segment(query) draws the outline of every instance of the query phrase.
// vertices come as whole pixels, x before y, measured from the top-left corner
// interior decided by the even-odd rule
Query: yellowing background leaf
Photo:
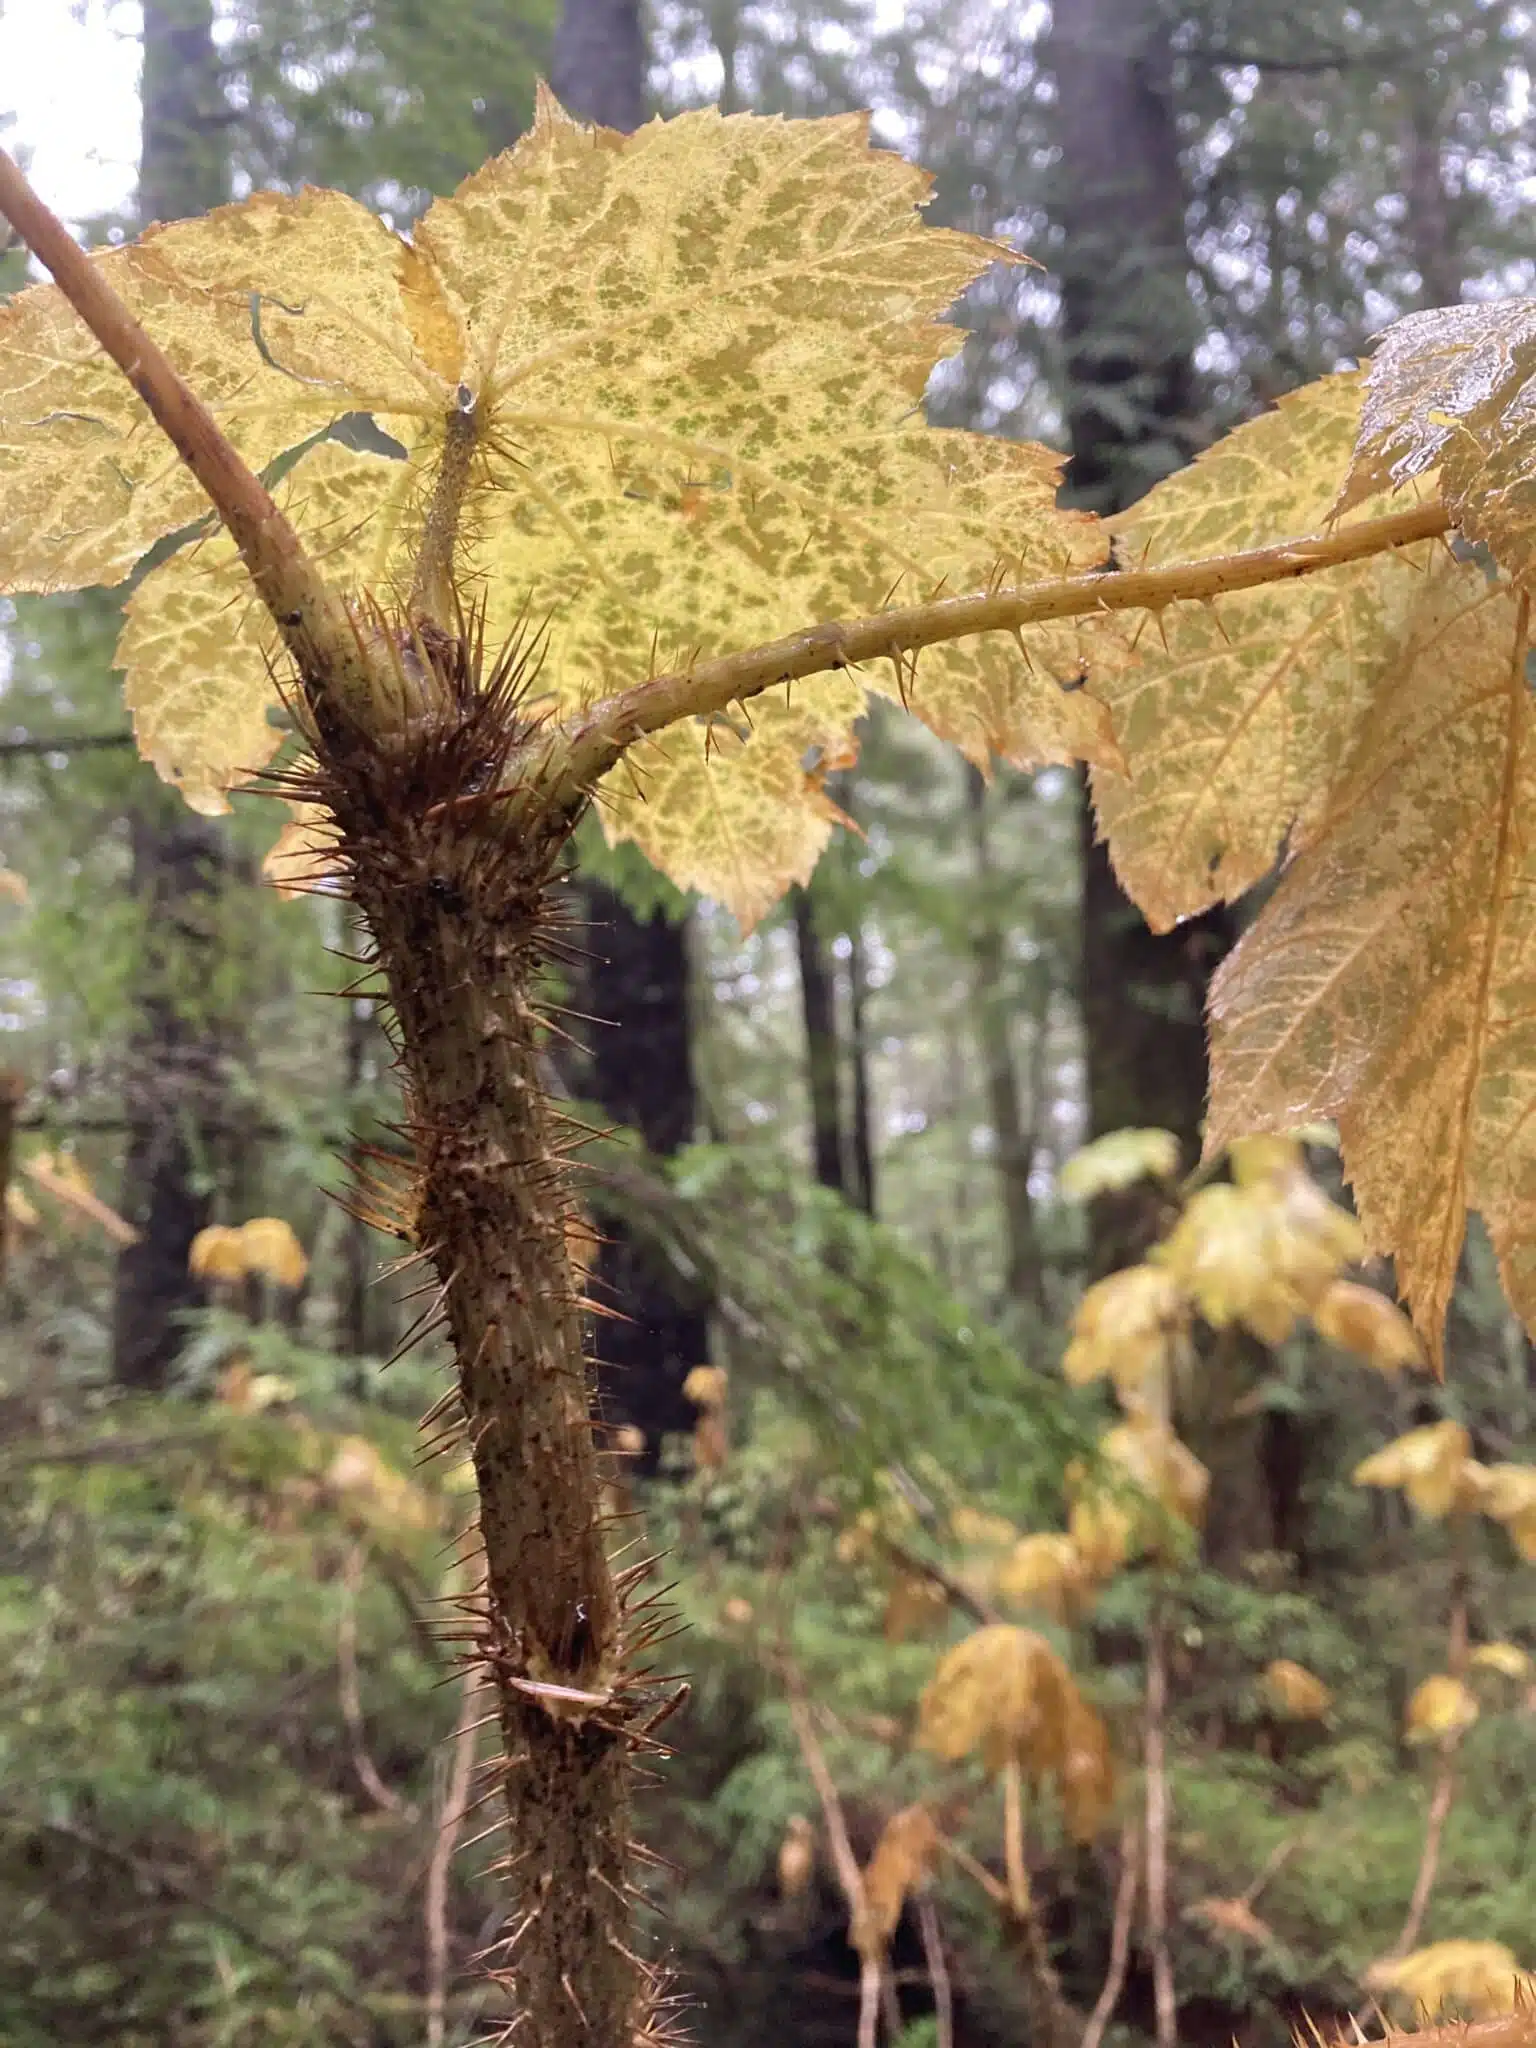
[[[1518,2005],[1529,2005],[1536,1990],[1536,1978],[1521,1970],[1511,1950],[1494,1941],[1446,1940],[1370,1966],[1363,1981],[1373,1989],[1398,1993],[1431,2016],[1450,2006],[1474,2018],[1514,2011]]]
[[[1068,1200],[1085,1203],[1101,1193],[1124,1188],[1143,1178],[1169,1179],[1178,1171],[1180,1144],[1174,1133],[1158,1129],[1124,1129],[1113,1131],[1081,1148],[1064,1164],[1059,1179],[1060,1192]]]

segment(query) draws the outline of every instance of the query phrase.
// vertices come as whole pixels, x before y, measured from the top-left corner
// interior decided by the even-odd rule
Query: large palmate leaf
[[[1535,870],[1527,823],[1535,795],[1521,605],[1511,590],[1436,541],[1220,600],[1219,613],[1190,605],[1166,614],[1167,644],[1145,627],[1130,666],[1104,665],[1100,687],[1113,707],[1131,780],[1095,776],[1099,813],[1117,869],[1153,921],[1165,927],[1256,882],[1283,856],[1283,881],[1213,986],[1210,1151],[1244,1134],[1334,1117],[1369,1244],[1397,1255],[1399,1280],[1435,1353],[1471,1206],[1485,1213],[1514,1303],[1536,1322],[1536,1262],[1528,1222],[1536,1185]],[[1151,493],[1116,529],[1125,557],[1210,556],[1323,523],[1358,433],[1359,380],[1341,376],[1304,389]]]
[[[928,374],[962,339],[937,318],[1000,249],[920,222],[926,175],[869,146],[862,116],[802,123],[699,112],[624,136],[577,127],[545,95],[531,133],[425,214],[408,246],[357,204],[333,193],[270,194],[152,234],[112,259],[115,279],[251,461],[264,462],[348,413],[371,413],[406,459],[358,458],[303,491],[313,452],[294,471],[293,518],[308,539],[307,505],[323,506],[321,539],[347,573],[386,597],[403,595],[449,413],[468,402],[480,427],[456,564],[464,596],[484,598],[492,641],[525,616],[550,624],[544,683],[565,710],[670,666],[752,645],[808,623],[1087,566],[1103,553],[1094,522],[1055,510],[1057,462],[1042,450],[924,426],[920,408]],[[903,691],[919,714],[977,758],[1117,760],[1104,708],[1080,688],[1075,634],[1050,626],[1031,636],[1029,660],[1004,636],[929,649],[914,673],[819,678],[751,708],[750,729],[683,723],[611,776],[602,813],[609,832],[635,837],[668,873],[755,916],[791,878],[806,876],[832,825],[820,779],[846,748],[867,687]],[[8,308],[0,355],[35,328],[51,365],[44,385],[0,390],[0,455],[53,537],[0,533],[0,576],[15,584],[117,576],[146,544],[195,513],[125,386],[112,387],[59,294],[45,287]],[[228,684],[245,709],[220,757],[214,637],[192,619],[198,575],[228,583],[228,564],[206,549],[203,563],[144,581],[123,650],[135,710],[156,757],[205,806],[252,768],[252,683],[276,645],[253,612]],[[73,480],[84,414],[96,469],[128,479],[99,533]],[[195,646],[203,667],[196,753],[172,653]]]
[[[1459,306],[1411,314],[1384,332],[1373,358],[1355,458],[1338,502],[1341,510],[1437,468],[1441,495],[1465,534],[1486,543],[1507,573],[1530,586],[1536,577],[1536,299]]]
[[[1470,1207],[1481,1209],[1498,1252],[1507,1293],[1528,1323],[1536,1323],[1536,1248],[1529,1223],[1536,1191],[1536,869],[1536,775],[1523,601],[1444,551],[1424,575],[1391,671],[1383,679],[1349,765],[1261,917],[1220,971],[1212,992],[1213,1098],[1209,1142],[1324,1115],[1336,1117],[1363,1224],[1374,1247],[1396,1254],[1399,1282],[1436,1357]]]
[[[1094,687],[1111,707],[1130,777],[1096,772],[1093,791],[1100,825],[1120,879],[1156,929],[1239,894],[1266,875],[1289,834],[1304,835],[1327,813],[1329,795],[1387,672],[1430,550],[1428,544],[1221,598],[1218,606],[1180,605],[1137,627],[1134,663],[1098,665]],[[1114,523],[1117,555],[1131,567],[1197,559],[1319,531],[1327,515],[1356,436],[1362,400],[1358,377],[1331,377],[1293,394],[1160,485]]]

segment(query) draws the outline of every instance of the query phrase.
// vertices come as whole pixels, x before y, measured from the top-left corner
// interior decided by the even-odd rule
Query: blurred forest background
[[[1358,1462],[1413,1427],[1497,1464],[1531,1454],[1536,1362],[1474,1231],[1451,1319],[1448,1379],[1372,1370],[1301,1325],[1200,1335],[1178,1420],[1211,1477],[1202,1533],[1108,1577],[1093,1603],[1018,1539],[1063,1529],[1072,1477],[1109,1408],[1060,1369],[1080,1293],[1170,1228],[1204,1113],[1204,991],[1244,916],[1218,912],[1154,937],[1118,893],[1072,773],[978,770],[883,711],[835,791],[852,821],[810,883],[751,935],[585,834],[579,915],[592,925],[560,1080],[609,1139],[597,1283],[622,1316],[596,1324],[608,1412],[630,1426],[627,1488],[689,1628],[671,1652],[694,1686],[645,1816],[671,1948],[707,2048],[853,2048],[860,1987],[843,1880],[920,1797],[933,1826],[895,1890],[884,2037],[907,2048],[1046,2048],[1173,2038],[1204,2042],[1273,2048],[1299,2019],[1368,2011],[1371,1962],[1445,1940],[1496,1942],[1536,1967],[1536,1695],[1518,1649],[1536,1649],[1536,1569],[1505,1530],[1440,1497],[1352,1485]],[[362,2048],[467,2042],[495,2020],[465,1963],[498,1930],[486,1847],[457,1849],[477,1716],[431,1623],[464,1580],[450,1538],[466,1514],[462,1473],[419,1459],[414,1425],[442,1388],[430,1345],[384,1368],[416,1310],[374,1275],[399,1250],[337,1204],[395,1112],[387,1034],[347,957],[359,940],[335,897],[282,898],[260,873],[278,819],[260,798],[200,819],[136,758],[109,668],[121,592],[0,606],[0,1086],[8,1251],[0,1310],[0,2040],[9,2048]],[[1042,267],[992,273],[959,311],[972,337],[929,394],[933,418],[1069,450],[1073,499],[1114,510],[1292,386],[1356,358],[1383,323],[1417,307],[1533,290],[1532,15],[1507,0],[1083,0],[1006,4],[582,0],[144,0],[138,210],[83,225],[98,240],[305,179],[356,191],[399,225],[526,125],[541,74],[574,112],[623,129],[688,104],[803,115],[873,108],[875,136],[936,173],[933,218],[1005,236]],[[1120,1760],[1077,1807],[1031,1800],[1024,1837],[1031,1913],[1009,1914],[996,1783],[913,1743],[919,1696],[947,1643],[998,1618],[1028,1622],[1066,1653]],[[1062,1165],[1091,1137],[1149,1126],[1175,1135],[1181,1165],[1081,1204],[1063,1192]],[[1488,1645],[1470,1711],[1409,1710],[1419,1685]],[[1164,1805],[1166,1888],[1131,1888]],[[200,1231],[266,1217],[289,1227],[201,1241]],[[1331,1154],[1309,1148],[1309,1170],[1345,1204]]]

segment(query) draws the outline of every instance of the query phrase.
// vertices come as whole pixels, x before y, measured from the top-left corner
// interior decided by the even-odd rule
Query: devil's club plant
[[[869,147],[860,118],[801,123],[697,113],[626,137],[576,127],[545,95],[530,136],[429,209],[408,242],[337,193],[266,194],[87,259],[2,156],[0,207],[55,277],[0,311],[0,588],[46,591],[134,577],[118,656],[143,752],[202,809],[218,810],[296,728],[278,780],[366,917],[398,1022],[414,1172],[380,1197],[431,1273],[458,1367],[442,1418],[463,1428],[477,1471],[486,1592],[466,1624],[499,1701],[508,1838],[506,1932],[490,1961],[509,1987],[520,2042],[635,2048],[668,2032],[665,1991],[637,1933],[628,1780],[676,1692],[646,1670],[645,1564],[611,1565],[568,1220],[567,1142],[540,1085],[540,976],[562,943],[552,888],[583,810],[749,921],[812,867],[838,816],[824,789],[872,688],[896,696],[980,763],[1088,760],[1118,869],[1160,925],[1257,880],[1285,848],[1284,881],[1217,983],[1212,1141],[1336,1114],[1369,1240],[1391,1250],[1434,1348],[1470,1201],[1486,1211],[1516,1305],[1535,1310],[1536,1054],[1528,992],[1536,966],[1525,645],[1531,549],[1528,308],[1469,308],[1407,322],[1388,339],[1362,421],[1356,377],[1312,386],[1157,490],[1111,533],[1055,507],[1058,462],[1045,450],[923,425],[926,378],[962,337],[936,318],[1002,249],[920,224],[923,174]],[[1442,545],[1455,526],[1494,548],[1506,574]]]

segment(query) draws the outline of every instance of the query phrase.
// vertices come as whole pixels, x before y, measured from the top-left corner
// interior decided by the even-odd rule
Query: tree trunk
[[[813,1173],[820,1184],[849,1199],[851,1194],[845,1162],[845,1141],[841,1108],[840,1052],[836,1012],[836,976],[816,919],[812,891],[796,887],[791,895],[806,1041],[806,1069],[810,1106]]]
[[[235,1121],[224,1080],[235,1029],[206,1021],[205,1000],[219,943],[218,904],[229,875],[228,843],[218,828],[194,816],[145,769],[130,826],[133,892],[147,914],[139,986],[140,1023],[130,1043],[125,1088],[126,1145],[120,1206],[141,1237],[118,1258],[113,1317],[113,1373],[119,1384],[143,1390],[162,1386],[182,1340],[177,1318],[201,1299],[186,1267],[192,1238],[208,1219],[213,1126],[230,1131]],[[207,210],[227,196],[223,154],[224,105],[209,0],[148,0],[143,13],[142,138],[139,209],[146,221],[181,218]]]
[[[1004,1286],[1008,1301],[1039,1304],[1042,1299],[1042,1265],[1029,1182],[1036,1136],[1024,1119],[1014,1056],[1006,972],[1006,937],[998,915],[998,899],[988,826],[988,787],[981,773],[969,763],[965,768],[967,805],[975,862],[976,881],[972,927],[972,977],[975,996],[975,1012],[1004,1224],[1005,1264]]]
[[[1070,446],[1069,490],[1077,501],[1105,513],[1123,508],[1192,455],[1200,439],[1181,164],[1169,84],[1166,30],[1155,0],[1077,0],[1059,9],[1044,51],[1056,83],[1056,137],[1061,153],[1052,201],[1059,251]],[[1084,805],[1081,985],[1090,1131],[1094,1136],[1130,1124],[1155,1124],[1175,1131],[1191,1155],[1198,1145],[1206,1087],[1204,1012],[1209,979],[1232,938],[1229,918],[1219,911],[1163,937],[1153,935],[1119,888]],[[1136,1200],[1101,1205],[1095,1217],[1095,1263],[1101,1271],[1139,1255],[1148,1220]]]
[[[551,71],[552,90],[569,112],[581,119],[626,132],[639,128],[645,114],[645,52],[638,0],[565,0],[555,34]]]
[[[650,1153],[664,1158],[693,1140],[698,1115],[693,1071],[687,927],[658,916],[640,919],[615,892],[590,880],[582,885],[589,952],[580,1007],[598,1021],[590,1036],[585,1084],[606,1117],[638,1131]],[[600,1306],[615,1313],[599,1316],[594,1339],[606,1408],[645,1432],[643,1467],[655,1464],[663,1434],[689,1431],[696,1417],[680,1390],[689,1370],[709,1357],[706,1306],[681,1292],[675,1275],[617,1218],[606,1219],[592,1289]],[[645,115],[645,51],[638,0],[565,0],[555,34],[551,85],[566,109],[578,118],[627,132],[639,126]]]
[[[590,880],[583,885],[590,950],[583,1007],[601,1021],[591,1030],[587,1084],[606,1117],[638,1132],[652,1156],[665,1159],[695,1137],[696,1099],[692,1063],[688,926],[658,915],[641,919],[612,891]],[[647,1439],[639,1470],[654,1469],[664,1435],[689,1432],[697,1412],[681,1394],[688,1371],[709,1358],[706,1303],[685,1293],[660,1254],[616,1217],[607,1216],[594,1277],[594,1294],[600,1306],[618,1313],[598,1316],[593,1335],[606,1412],[641,1429]]]
[[[863,934],[856,920],[849,935],[850,1053],[852,1072],[852,1168],[850,1197],[864,1214],[874,1218],[876,1210],[872,1091],[870,1086],[867,1011],[867,963]]]

